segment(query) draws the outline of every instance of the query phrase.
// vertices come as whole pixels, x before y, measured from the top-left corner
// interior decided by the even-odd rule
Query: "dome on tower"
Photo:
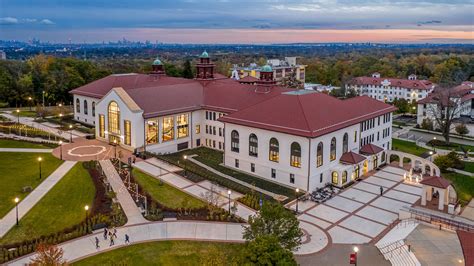
[[[158,58],[157,58],[153,61],[153,65],[162,65],[162,63],[160,59]]]
[[[263,66],[261,70],[263,72],[271,72],[273,71],[271,66],[267,64],[268,65]]]
[[[200,58],[209,58],[209,54],[205,51],[201,54]]]

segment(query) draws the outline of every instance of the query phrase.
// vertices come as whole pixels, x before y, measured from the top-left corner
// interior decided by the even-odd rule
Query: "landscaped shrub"
[[[442,172],[446,172],[448,168],[452,168],[463,169],[464,165],[462,161],[460,160],[459,155],[455,152],[453,151],[449,153],[450,154],[437,156],[434,161],[435,164],[439,167]]]

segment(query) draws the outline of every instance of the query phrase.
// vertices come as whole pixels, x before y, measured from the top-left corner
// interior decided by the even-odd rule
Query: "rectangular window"
[[[128,120],[124,120],[124,141],[125,145],[131,145],[131,122]]]
[[[215,122],[216,118],[216,112],[213,112],[213,119]]]
[[[239,168],[239,159],[235,159],[235,167],[238,168]]]
[[[99,136],[103,138],[105,137],[105,116],[101,114],[99,116]]]
[[[183,138],[188,136],[189,134],[189,115],[187,114],[182,114],[177,116],[177,124],[178,138]]]
[[[162,131],[162,140],[163,142],[170,141],[174,139],[174,117],[170,116],[169,117],[165,117],[163,118]]]
[[[184,149],[188,149],[188,142],[183,142],[185,143],[181,143],[177,144],[177,150],[179,151]]]
[[[272,178],[276,178],[276,169],[273,169],[272,167],[271,172],[271,176]]]
[[[290,183],[293,184],[294,184],[295,180],[295,178],[294,174],[290,174]]]
[[[147,120],[146,125],[146,142],[147,144],[151,144],[158,143],[158,120]]]
[[[357,142],[357,131],[355,131],[354,134],[354,143]]]
[[[209,116],[209,112],[207,110],[205,113],[206,120],[208,120]]]
[[[208,133],[209,135],[209,127],[210,126],[206,125],[206,131],[205,129],[207,135]]]
[[[216,142],[217,141],[213,140],[213,148],[216,148]]]
[[[219,128],[219,136],[222,137],[222,128]]]
[[[216,135],[216,127],[214,125],[213,130],[213,135]]]
[[[195,132],[196,134],[200,134],[200,125],[199,124],[195,126]]]
[[[323,175],[321,172],[320,177],[320,183],[324,182],[323,181]]]
[[[255,164],[253,163],[251,163],[251,172],[255,172]]]

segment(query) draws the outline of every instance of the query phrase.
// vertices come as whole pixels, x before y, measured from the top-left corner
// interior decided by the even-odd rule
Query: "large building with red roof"
[[[95,125],[97,139],[109,142],[117,142],[124,148],[140,152],[169,153],[201,146],[223,151],[225,166],[286,186],[309,191],[330,183],[343,187],[360,176],[386,162],[386,151],[391,145],[391,126],[394,107],[366,96],[343,100],[318,92],[303,90],[294,90],[276,86],[271,71],[263,73],[259,79],[251,83],[243,83],[214,73],[214,67],[207,53],[203,53],[196,67],[196,79],[186,79],[166,76],[163,64],[158,59],[153,62],[153,71],[148,74],[114,74],[70,91],[74,97],[74,118],[78,121]]]
[[[369,77],[358,77],[353,79],[347,84],[347,88],[355,90],[360,95],[365,95],[384,102],[391,102],[397,99],[404,99],[410,102],[424,99],[437,85],[428,80],[418,80],[416,75],[412,74],[407,79],[389,78],[381,77],[379,73],[375,72]]]

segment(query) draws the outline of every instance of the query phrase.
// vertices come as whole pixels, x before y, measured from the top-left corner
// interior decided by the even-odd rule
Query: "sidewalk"
[[[65,175],[76,163],[75,161],[66,161],[58,168],[37,187],[25,198],[18,204],[18,214],[20,219],[32,208],[40,201],[43,196],[47,194],[49,190],[61,180]],[[0,220],[0,237],[3,237],[16,223],[16,211],[14,207],[13,209]]]
[[[40,143],[48,143],[57,144],[60,142],[58,141],[44,139],[37,137],[31,138],[33,137],[18,136],[20,135],[10,134],[0,133],[0,138],[10,139],[17,140],[23,140],[31,142]]]
[[[113,190],[116,194],[118,201],[126,215],[128,220],[126,225],[131,225],[135,224],[146,223],[147,221],[143,216],[139,209],[135,203],[121,179],[115,168],[110,160],[101,160],[100,164]]]
[[[167,222],[157,222],[127,226],[117,228],[117,238],[114,246],[110,246],[109,240],[104,240],[102,231],[80,238],[75,239],[64,243],[58,246],[64,250],[63,258],[69,263],[91,256],[117,248],[126,246],[124,243],[124,235],[128,233],[132,245],[143,242],[166,240],[184,240],[234,242],[243,242],[242,235],[244,227],[240,224],[213,222],[181,221],[169,221]],[[35,257],[34,253],[10,262],[8,265],[26,265]],[[100,240],[99,249],[95,248],[95,236]]]
[[[0,152],[17,152],[42,153],[50,153],[54,150],[52,149],[46,149],[28,148],[0,148]]]

